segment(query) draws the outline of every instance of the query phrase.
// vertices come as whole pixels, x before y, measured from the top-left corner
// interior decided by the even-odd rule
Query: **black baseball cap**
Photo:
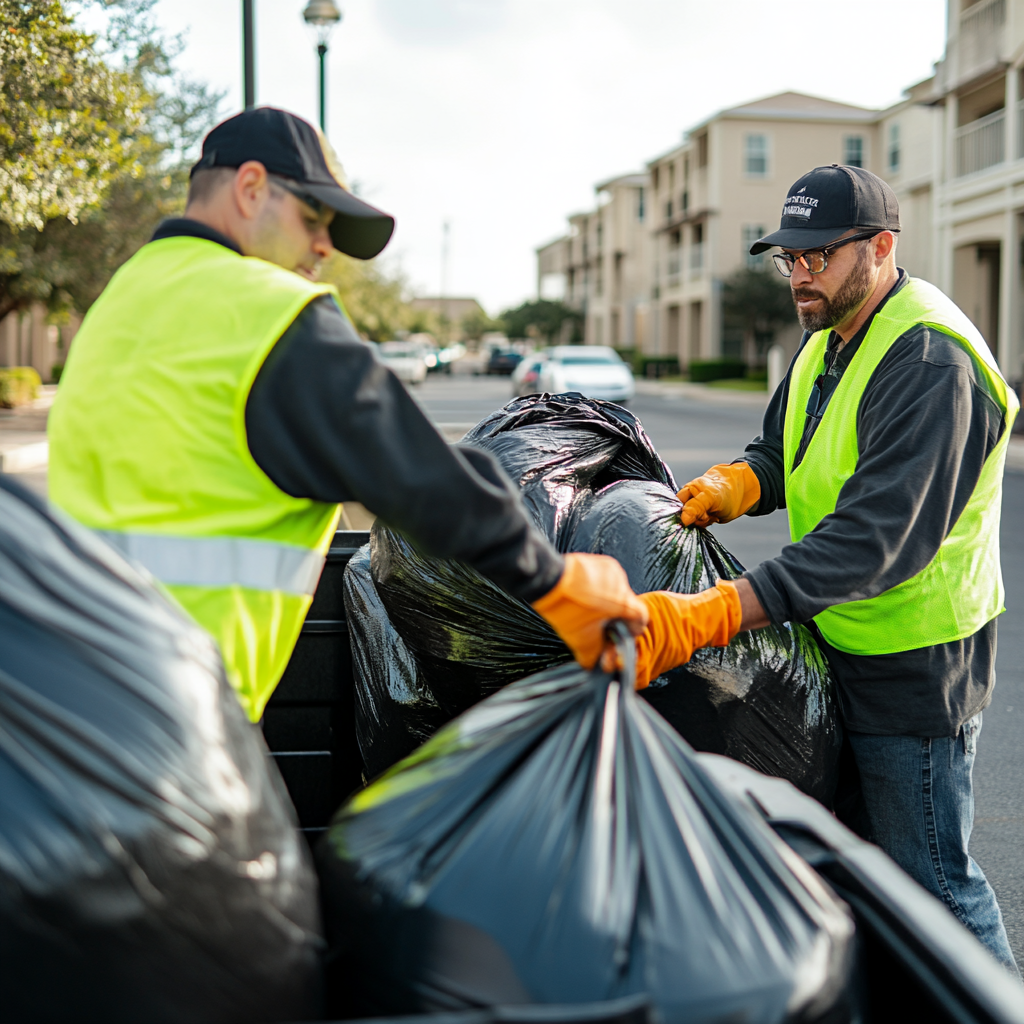
[[[217,167],[237,168],[249,160],[261,162],[268,172],[300,183],[310,196],[337,212],[328,227],[334,247],[345,254],[361,259],[372,259],[385,248],[394,230],[394,218],[356,197],[347,187],[340,164],[329,143],[311,124],[286,111],[270,107],[262,107],[247,110],[218,124],[204,138],[200,160],[192,167],[190,176],[203,169]]]
[[[885,181],[864,168],[833,164],[815,168],[804,175],[792,186],[784,201],[780,229],[759,239],[749,249],[750,255],[756,255],[774,246],[798,250],[820,248],[834,241],[850,229],[900,232],[899,208],[896,196]]]

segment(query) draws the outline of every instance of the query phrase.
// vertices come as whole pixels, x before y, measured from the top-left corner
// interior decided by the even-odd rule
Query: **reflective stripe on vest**
[[[225,537],[181,537],[107,531],[95,531],[128,558],[144,566],[152,575],[165,584],[202,587],[226,587],[234,585],[256,590],[277,591],[310,597],[314,594],[325,560],[318,551],[277,542]]]
[[[856,470],[860,456],[857,434],[858,408],[871,377],[890,347],[917,323],[936,328],[954,337],[971,356],[978,376],[1005,414],[1005,432],[987,459],[969,501],[931,562],[916,575],[875,597],[836,604],[814,617],[827,642],[847,653],[866,655],[894,653],[955,641],[972,635],[1004,609],[999,554],[999,524],[1003,467],[1010,431],[1019,403],[1003,379],[984,339],[962,311],[935,286],[912,278],[877,311],[864,338],[836,388],[800,465],[793,467],[806,416],[805,410],[816,375],[820,372],[829,331],[818,332],[809,339],[795,361],[791,375],[784,430],[784,462],[788,516],[794,543],[818,527],[822,520],[836,511],[841,488]]]

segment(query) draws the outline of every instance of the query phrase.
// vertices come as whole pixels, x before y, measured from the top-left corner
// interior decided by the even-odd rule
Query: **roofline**
[[[647,171],[637,171],[618,175],[612,178],[607,179],[595,185],[595,192],[599,192],[604,191],[616,184],[621,183],[630,182],[630,179],[641,179],[646,183],[647,175]],[[640,184],[640,181],[634,181],[633,184]]]
[[[871,123],[877,120],[879,111],[869,108],[859,108],[851,104],[841,104],[863,112],[863,117],[855,115],[827,115],[823,113],[787,112],[777,112],[769,114],[760,114],[749,112],[749,105],[774,98],[775,94],[756,99],[717,111],[694,126],[684,131],[684,140],[708,126],[716,120],[728,119],[783,120],[802,121]],[[800,93],[810,98],[838,103],[825,98]]]

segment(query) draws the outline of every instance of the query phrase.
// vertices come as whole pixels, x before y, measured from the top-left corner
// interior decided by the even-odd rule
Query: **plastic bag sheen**
[[[215,644],[200,628],[101,541],[0,476],[0,964],[0,1017],[7,1021],[214,1022],[295,1020],[314,1017],[320,1009],[319,955],[322,947],[315,877],[286,794],[256,728],[247,721],[227,680]]]
[[[714,784],[680,736],[632,689],[632,665],[618,679],[570,664],[522,680],[476,705],[342,808],[317,850],[331,950],[327,982],[336,995],[335,1012],[367,1015],[449,1011],[496,1004],[579,1003],[647,993],[663,1024],[740,1021],[758,1023],[854,1020],[849,1001],[854,926],[846,908],[761,819]]]
[[[462,563],[421,556],[404,538],[379,523],[373,529],[369,556],[352,560],[346,579],[346,600],[355,648],[359,742],[370,775],[377,774],[420,743],[440,723],[511,682],[568,660],[569,652],[540,616]],[[624,567],[636,592],[664,589],[692,593],[739,575],[743,568],[710,531],[680,526],[676,485],[636,418],[621,407],[572,395],[544,395],[514,400],[470,431],[463,440],[493,453],[518,486],[535,522],[562,551],[588,551],[614,555]],[[808,629],[789,623],[738,635],[727,648],[699,650],[688,664],[654,681],[642,694],[696,748],[734,757],[768,774],[786,778],[807,793],[827,803],[834,793],[841,736],[834,688],[827,664]],[[385,616],[387,627],[360,623]],[[382,636],[385,628],[401,641],[401,647]]]

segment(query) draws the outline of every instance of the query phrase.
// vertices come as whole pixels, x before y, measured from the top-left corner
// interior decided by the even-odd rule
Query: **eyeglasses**
[[[303,189],[297,184],[287,179],[274,175],[267,175],[271,183],[290,193],[315,212],[320,222],[325,225],[329,224],[336,211]]]
[[[797,261],[812,274],[820,274],[827,268],[829,256],[837,249],[850,243],[875,237],[879,232],[874,230],[855,234],[847,238],[841,239],[820,250],[809,250],[796,257],[784,252],[773,255],[773,260],[777,269],[784,277],[789,278],[792,274]]]

